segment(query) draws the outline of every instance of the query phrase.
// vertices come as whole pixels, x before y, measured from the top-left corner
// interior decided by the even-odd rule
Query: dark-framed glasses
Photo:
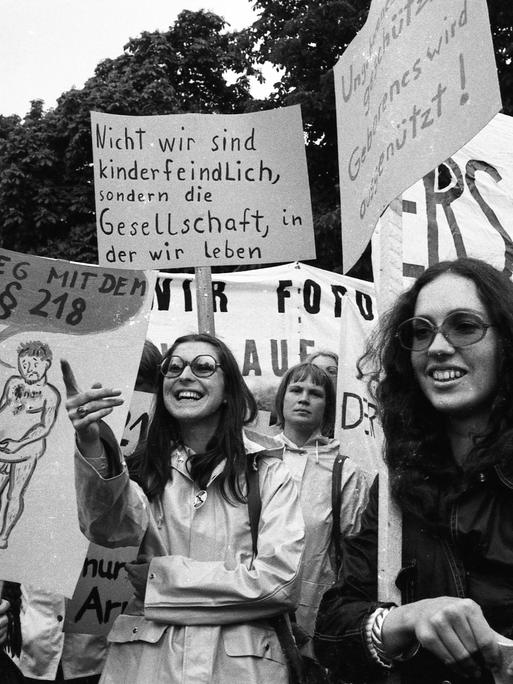
[[[180,376],[184,370],[186,366],[190,366],[192,373],[199,378],[206,378],[212,376],[221,365],[217,362],[215,358],[207,354],[197,355],[191,362],[185,361],[182,357],[174,355],[165,358],[160,365],[160,371],[164,377],[171,378],[176,378]]]
[[[429,348],[439,331],[454,348],[465,347],[476,343],[483,339],[488,329],[494,325],[485,322],[478,314],[470,312],[456,311],[447,316],[439,326],[435,326],[430,320],[422,317],[413,317],[403,322],[398,328],[396,336],[404,349],[411,351],[423,351]]]

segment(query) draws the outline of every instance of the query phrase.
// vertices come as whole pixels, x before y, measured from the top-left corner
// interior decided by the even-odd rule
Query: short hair
[[[324,369],[312,363],[304,362],[293,366],[283,375],[277,390],[275,398],[275,411],[277,418],[277,426],[284,427],[284,420],[283,411],[284,397],[288,386],[294,382],[301,382],[306,380],[310,380],[315,384],[323,388],[325,395],[325,407],[322,421],[320,426],[320,430],[322,434],[329,436],[333,430],[336,408],[336,396],[332,381]]]
[[[26,355],[35,356],[48,361],[51,363],[53,358],[52,352],[50,348],[45,342],[37,341],[31,341],[20,343],[17,349],[17,353],[19,357]]]

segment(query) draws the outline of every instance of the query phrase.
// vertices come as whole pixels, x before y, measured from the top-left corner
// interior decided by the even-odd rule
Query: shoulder
[[[251,430],[245,429],[243,433],[244,447],[248,455],[253,455],[260,460],[267,459],[282,460],[284,447],[282,442],[274,437],[255,432]]]

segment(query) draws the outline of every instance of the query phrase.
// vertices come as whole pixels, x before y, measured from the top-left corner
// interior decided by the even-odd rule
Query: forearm
[[[100,445],[101,449],[99,454],[90,449],[85,456],[78,448],[75,454],[75,481],[80,527],[85,536],[95,543],[109,547],[139,545],[148,523],[149,516],[146,499],[135,483],[130,482],[126,468],[122,465],[119,450],[113,435],[107,425],[102,424]],[[106,475],[102,475],[101,469],[106,469]]]

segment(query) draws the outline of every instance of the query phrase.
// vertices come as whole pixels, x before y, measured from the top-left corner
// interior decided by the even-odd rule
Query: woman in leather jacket
[[[348,539],[344,552],[344,568],[338,583],[323,596],[316,627],[316,653],[321,662],[341,677],[354,682],[383,681],[390,669],[397,669],[407,684],[432,684],[468,682],[492,683],[494,673],[512,671],[502,660],[499,645],[502,636],[513,637],[513,286],[506,275],[477,259],[463,258],[430,266],[383,319],[379,331],[359,363],[361,372],[368,372],[379,405],[385,440],[385,454],[393,495],[403,514],[403,567],[396,580],[402,594],[402,606],[377,601],[377,481],[373,485],[359,535]]]

